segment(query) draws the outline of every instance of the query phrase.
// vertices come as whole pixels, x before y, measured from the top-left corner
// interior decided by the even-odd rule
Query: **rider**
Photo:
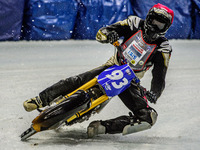
[[[107,133],[112,134],[119,133],[128,134],[148,129],[156,123],[158,113],[149,106],[144,96],[144,91],[146,94],[146,99],[155,104],[165,87],[165,78],[172,50],[167,39],[165,38],[165,34],[173,22],[174,14],[172,10],[162,4],[158,3],[151,8],[148,13],[145,20],[142,19],[136,16],[130,16],[124,20],[100,29],[96,36],[96,40],[102,43],[110,43],[112,44],[121,37],[123,37],[122,48],[126,49],[126,45],[132,39],[137,48],[138,44],[141,49],[137,51],[150,51],[150,53],[146,53],[146,55],[138,55],[140,58],[139,65],[134,65],[135,59],[132,63],[124,56],[128,54],[118,52],[113,56],[103,65],[90,71],[62,80],[42,91],[39,95],[24,102],[24,107],[26,111],[30,111],[49,105],[53,100],[62,95],[65,95],[71,92],[90,80],[99,74],[104,70],[109,67],[116,64],[117,65],[128,63],[132,66],[137,76],[141,79],[146,71],[152,66],[153,66],[152,74],[151,89],[145,92],[144,89],[132,83],[130,87],[118,95],[122,102],[133,112],[126,116],[121,116],[113,119],[102,121],[103,120],[91,122],[87,129],[88,137],[92,137],[99,134],[105,134]]]

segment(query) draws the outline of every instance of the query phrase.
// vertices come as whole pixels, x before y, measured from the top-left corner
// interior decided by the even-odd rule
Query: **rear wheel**
[[[52,106],[41,112],[40,115],[33,120],[33,128],[38,132],[50,129],[54,129],[56,128],[63,123],[72,116],[78,112],[87,108],[89,103],[90,103],[90,99],[86,92],[82,90],[80,90],[76,92],[71,96],[65,99],[65,100],[58,104],[54,106]]]

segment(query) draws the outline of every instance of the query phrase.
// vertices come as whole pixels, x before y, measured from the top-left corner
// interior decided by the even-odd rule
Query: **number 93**
[[[111,84],[112,84],[114,88],[119,89],[123,87],[123,86],[128,84],[128,81],[124,76],[123,72],[120,70],[117,70],[113,71],[110,75],[106,75],[106,77],[112,80],[119,80],[121,81],[117,84],[116,82],[111,82]]]

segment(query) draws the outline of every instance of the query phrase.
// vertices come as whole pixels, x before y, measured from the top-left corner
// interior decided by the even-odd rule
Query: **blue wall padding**
[[[129,0],[83,0],[79,0],[79,9],[73,35],[73,38],[78,39],[95,39],[96,34],[99,29],[103,26],[109,25],[114,23],[120,20],[122,20],[126,19],[128,15],[132,14],[131,4]]]
[[[174,38],[175,39],[185,39],[190,38],[191,31],[192,27],[191,8],[192,7],[191,2],[190,0],[169,0],[171,1],[169,7],[171,7],[174,11],[174,16],[175,14],[174,21],[171,27],[166,35],[166,37],[168,37],[170,39]]]
[[[5,40],[19,40],[20,38],[22,22],[23,18],[24,0],[1,0],[0,3],[0,41]]]
[[[0,0],[0,41],[9,40],[18,40],[22,39],[27,40],[54,40],[77,39],[94,39],[97,32],[101,27],[123,20],[132,14],[136,15],[144,19],[149,9],[156,3],[161,3],[174,10],[175,16],[173,24],[165,36],[170,39],[200,39],[200,0]]]
[[[192,0],[193,4],[192,2],[193,6],[192,9],[192,13],[193,23],[192,21],[193,25],[192,23],[193,26],[191,36],[192,39],[200,39],[200,1],[198,0]]]
[[[133,0],[132,3],[132,8],[134,13],[138,16],[144,19],[145,19],[147,13],[151,7],[155,4],[160,3],[167,6],[168,7],[174,11],[174,19],[173,23],[171,27],[168,31],[166,35],[169,39],[173,38],[178,39],[184,39],[189,37],[190,36],[191,28],[191,18],[190,14],[191,8],[191,1],[189,0],[167,0]]]
[[[76,0],[29,0],[27,4],[26,2],[26,7],[24,19],[24,24],[23,39],[30,40],[53,40],[70,39],[72,35],[75,22],[77,13],[77,5]]]

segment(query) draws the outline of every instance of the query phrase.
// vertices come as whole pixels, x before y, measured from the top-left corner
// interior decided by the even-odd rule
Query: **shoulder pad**
[[[169,44],[169,41],[166,41],[162,42],[157,50],[158,51],[165,53],[171,53],[172,52],[172,48]]]
[[[136,16],[129,16],[128,18],[128,22],[127,20],[129,27],[130,25],[130,29],[133,30],[136,28],[137,29],[138,29],[140,21],[141,21],[141,18],[140,18]]]
[[[128,26],[128,23],[126,18],[125,20],[116,22],[118,23],[122,26]]]

